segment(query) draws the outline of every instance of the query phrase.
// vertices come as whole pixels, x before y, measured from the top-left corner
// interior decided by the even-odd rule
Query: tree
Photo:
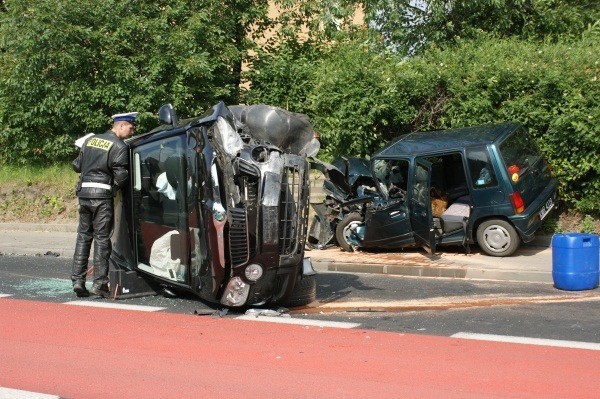
[[[249,83],[242,90],[242,99],[248,103],[263,102],[299,112],[311,113],[308,96],[316,82],[317,77],[315,73],[323,59],[331,59],[326,55],[338,40],[346,41],[348,36],[358,35],[364,39],[365,27],[357,25],[354,20],[359,6],[352,1],[324,0],[277,0],[272,2],[275,10],[262,37],[255,36],[256,45],[252,54],[249,58],[249,67],[244,74],[245,81]]]
[[[575,37],[600,18],[600,2],[587,0],[485,0],[471,1],[449,0],[362,0],[366,13],[366,19],[370,27],[381,33],[387,44],[402,54],[415,54],[432,45],[444,47],[455,43],[457,38],[474,39],[482,33],[488,33],[500,37],[519,37],[524,39],[543,40],[548,38],[555,41],[559,38]]]
[[[231,103],[237,102],[241,65],[249,47],[246,35],[267,12],[267,0],[191,1],[53,0],[39,2],[31,0],[12,1],[5,0],[6,12],[0,14],[0,148],[3,161],[8,163],[47,162],[69,159],[73,153],[72,140],[90,131],[103,130],[109,126],[108,116],[114,113],[133,110],[140,111],[141,130],[154,126],[157,120],[153,115],[162,103],[172,102],[180,115],[184,117],[202,113],[209,106],[221,100]]]

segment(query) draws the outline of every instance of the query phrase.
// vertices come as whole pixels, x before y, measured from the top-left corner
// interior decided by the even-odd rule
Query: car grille
[[[232,266],[236,266],[241,265],[247,262],[249,258],[249,251],[247,227],[247,219],[246,210],[242,208],[231,208],[230,212],[232,219],[229,229],[229,247]]]
[[[303,248],[307,215],[308,191],[308,184],[306,176],[300,172],[300,166],[285,166],[282,178],[282,194],[280,205],[280,216],[279,247],[280,255],[293,255]]]

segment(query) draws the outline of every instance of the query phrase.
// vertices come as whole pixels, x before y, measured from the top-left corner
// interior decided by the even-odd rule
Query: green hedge
[[[317,131],[321,133],[322,149],[320,157],[330,159],[340,155],[363,156],[371,154],[392,138],[411,131],[441,129],[513,120],[522,123],[535,137],[561,182],[561,198],[583,212],[599,214],[600,210],[600,131],[597,126],[600,119],[600,99],[599,70],[600,41],[591,28],[583,39],[568,43],[534,43],[513,39],[500,39],[484,36],[478,40],[462,42],[448,50],[430,49],[418,57],[403,59],[392,53],[375,50],[364,40],[341,40],[324,50],[320,59],[297,64],[292,70],[285,69],[276,55],[262,60],[261,78],[253,82],[252,100],[256,102],[266,98],[273,104],[308,113]],[[270,90],[277,87],[288,87],[296,83],[295,92]],[[301,81],[295,81],[294,70],[301,70]]]

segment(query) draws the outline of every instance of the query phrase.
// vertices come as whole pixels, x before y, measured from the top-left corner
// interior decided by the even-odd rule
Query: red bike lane
[[[459,339],[454,338],[348,329],[293,325],[180,314],[85,307],[3,298],[0,302],[0,386],[55,395],[65,398],[100,398],[123,397],[174,398],[222,397],[265,398],[593,398],[600,397],[600,355],[598,351]]]

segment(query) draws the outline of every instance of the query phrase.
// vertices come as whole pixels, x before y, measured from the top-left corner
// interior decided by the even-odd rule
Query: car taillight
[[[525,209],[525,205],[523,200],[519,192],[514,192],[509,195],[512,205],[515,211],[515,214],[519,214],[524,212]]]

